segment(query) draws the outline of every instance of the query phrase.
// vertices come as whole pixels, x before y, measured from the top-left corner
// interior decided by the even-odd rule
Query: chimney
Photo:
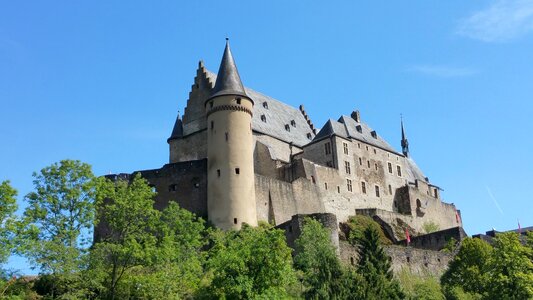
[[[360,112],[357,110],[356,110],[352,112],[351,115],[352,119],[353,119],[357,122],[359,123],[360,121]]]

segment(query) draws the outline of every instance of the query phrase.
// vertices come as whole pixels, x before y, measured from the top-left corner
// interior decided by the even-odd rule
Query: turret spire
[[[241,80],[234,60],[231,51],[229,44],[229,40],[230,39],[226,38],[226,44],[224,52],[219,69],[215,85],[213,89],[211,94],[210,99],[218,96],[225,95],[232,95],[248,97],[245,92],[245,90]]]
[[[409,144],[405,134],[403,123],[403,117],[401,114],[401,131],[402,138],[401,140],[402,152],[407,158],[409,155]]]

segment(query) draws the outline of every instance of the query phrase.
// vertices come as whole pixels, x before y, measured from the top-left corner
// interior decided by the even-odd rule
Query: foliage
[[[21,226],[21,244],[19,249],[20,253],[27,257],[33,265],[40,267],[42,273],[63,274],[71,274],[79,270],[83,251],[89,242],[82,234],[91,227],[94,216],[94,176],[90,166],[79,161],[69,160],[63,160],[44,168],[38,173],[33,173],[35,191],[28,194],[25,199],[28,203]]]
[[[532,249],[521,244],[517,234],[513,232],[499,233],[493,240],[493,247],[480,239],[474,239],[468,238],[464,240],[458,254],[450,264],[448,269],[442,277],[441,281],[448,298],[453,299],[471,298],[476,299],[528,299],[533,298],[533,274]]]
[[[443,252],[452,253],[455,251],[458,245],[458,243],[456,239],[452,237],[448,239],[445,245],[441,251]]]
[[[305,218],[302,230],[300,237],[296,241],[296,255],[294,260],[296,268],[302,272],[302,281],[306,289],[304,293],[306,299],[331,299],[360,298],[361,294],[360,285],[357,283],[362,281],[359,274],[342,266],[336,254],[335,248],[331,243],[330,237],[331,233],[328,229],[323,227],[321,223],[311,218]]]
[[[202,296],[208,298],[246,299],[261,298],[287,298],[287,289],[296,279],[292,265],[291,250],[285,242],[285,236],[282,230],[274,229],[266,223],[262,223],[256,228],[244,225],[240,231],[233,231],[223,232],[216,230],[211,233],[212,247],[209,252],[208,273],[211,277],[210,284]]]
[[[398,279],[402,287],[405,292],[408,299],[438,300],[445,299],[444,295],[441,289],[439,279],[429,275],[425,276],[421,276],[413,274],[406,268],[403,268],[398,275]]]
[[[380,244],[378,231],[372,227],[367,227],[363,233],[363,237],[359,242],[359,264],[358,271],[365,281],[364,299],[401,299],[405,297],[397,281],[393,277],[391,266],[391,259],[384,251]]]
[[[15,247],[14,238],[16,221],[15,214],[17,207],[16,201],[17,191],[13,188],[12,188],[9,181],[0,182],[0,264],[5,263]]]
[[[137,266],[150,265],[157,257],[157,239],[155,229],[160,218],[160,212],[153,208],[153,198],[155,194],[152,189],[140,174],[136,174],[130,182],[119,180],[115,182],[105,178],[99,178],[97,189],[97,219],[105,223],[107,234],[100,236],[101,240],[96,243],[91,251],[91,273],[99,270],[106,275],[96,274],[105,278],[103,286],[108,297],[112,299],[116,298],[116,290],[119,283],[127,271]]]
[[[380,225],[369,216],[358,215],[356,216],[351,216],[348,221],[347,224],[350,229],[348,240],[354,245],[364,238],[364,232],[368,227],[372,227],[376,231],[378,232],[379,236],[379,240],[382,245],[389,245],[393,243],[387,238]]]
[[[487,275],[485,271],[492,255],[492,247],[483,240],[474,238],[465,238],[462,242],[458,253],[450,263],[448,268],[441,278],[441,282],[445,287],[456,286],[460,286],[466,293],[482,294],[487,283]]]
[[[427,235],[428,234],[434,232],[439,231],[440,228],[439,225],[431,221],[430,221],[423,223],[423,229]]]
[[[493,240],[493,247],[492,258],[485,273],[492,275],[488,277],[486,289],[490,299],[533,299],[533,263],[531,260],[532,250],[520,243],[517,233],[513,232],[499,233]]]

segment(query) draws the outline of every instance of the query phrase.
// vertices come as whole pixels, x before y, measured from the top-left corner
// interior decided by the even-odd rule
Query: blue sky
[[[223,50],[225,37],[230,36],[234,56],[245,85],[295,106],[303,103],[314,124],[320,128],[327,120],[359,109],[364,120],[396,148],[400,149],[399,118],[403,114],[412,156],[432,182],[442,187],[444,201],[455,203],[461,209],[466,232],[473,234],[492,229],[505,230],[517,227],[517,219],[524,226],[533,226],[533,206],[529,186],[533,181],[532,149],[533,77],[533,0],[521,1],[396,1],[261,1],[89,1],[3,1],[0,6],[0,181],[9,179],[22,196],[31,191],[31,173],[62,159],[79,159],[92,165],[97,175],[160,167],[168,161],[168,139],[178,110],[183,111],[199,60],[203,59],[209,69],[216,72]],[[28,270],[23,260],[14,257],[9,266]]]

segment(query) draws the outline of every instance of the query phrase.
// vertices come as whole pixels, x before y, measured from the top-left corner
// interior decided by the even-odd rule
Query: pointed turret
[[[179,110],[178,112],[177,119],[176,119],[174,127],[170,137],[167,141],[167,142],[174,139],[181,138],[183,135],[183,123],[180,114]]]
[[[243,96],[249,98],[246,94],[244,87],[241,80],[234,60],[231,51],[229,44],[229,40],[230,39],[226,38],[226,44],[224,52],[219,69],[215,85],[213,89],[210,97],[208,100],[218,96],[227,95]]]
[[[401,115],[401,131],[402,138],[401,140],[402,152],[407,158],[409,155],[409,144],[405,134],[403,123],[403,118]]]

